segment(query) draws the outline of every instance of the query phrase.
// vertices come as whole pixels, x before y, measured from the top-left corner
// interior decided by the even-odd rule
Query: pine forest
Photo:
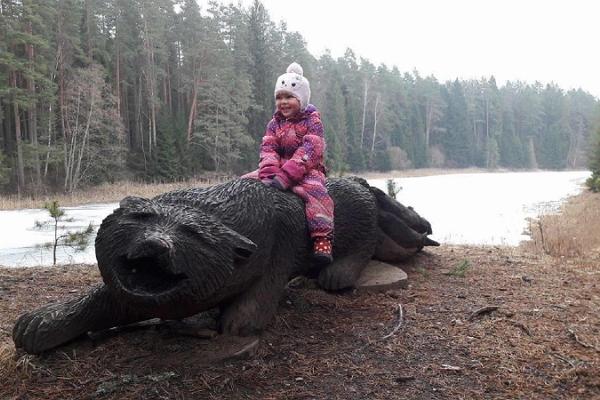
[[[499,86],[493,76],[472,80],[439,81],[433,76],[421,76],[418,71],[401,71],[392,66],[375,65],[349,49],[338,59],[327,53],[317,58],[309,52],[302,34],[289,31],[284,22],[273,21],[259,0],[247,7],[214,3],[203,9],[193,0],[0,0],[0,191],[4,193],[33,194],[54,191],[72,192],[88,186],[128,179],[158,182],[180,180],[208,173],[236,175],[256,168],[260,141],[274,108],[273,91],[275,80],[293,60],[301,64],[312,88],[311,102],[321,111],[328,146],[326,162],[330,175],[372,170],[382,171],[426,167],[445,168],[572,169],[600,165],[600,152],[595,144],[600,126],[600,101],[585,90],[565,90],[553,84],[515,81]]]

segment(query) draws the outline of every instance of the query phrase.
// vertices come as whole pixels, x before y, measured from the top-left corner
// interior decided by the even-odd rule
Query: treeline
[[[592,139],[590,150],[588,156],[588,168],[591,170],[592,174],[586,181],[587,186],[594,192],[600,192],[600,124],[599,122],[598,127]]]
[[[582,90],[564,92],[558,86],[512,82],[498,88],[494,78],[440,83],[434,78],[370,63],[349,50],[337,60],[326,54],[317,59],[309,53],[301,35],[273,22],[259,0],[248,6],[212,4],[202,13],[195,0],[0,0],[0,184],[5,192],[34,193],[50,190],[72,191],[83,186],[129,179],[164,181],[181,179],[209,171],[233,175],[256,167],[258,145],[273,110],[273,83],[292,60],[301,63],[313,89],[312,101],[322,112],[328,144],[327,166],[333,172],[431,167],[573,168],[586,166],[586,148],[598,124],[600,109],[598,100]]]

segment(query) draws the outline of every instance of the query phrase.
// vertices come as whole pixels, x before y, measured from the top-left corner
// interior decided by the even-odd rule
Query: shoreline
[[[215,175],[194,178],[186,181],[167,183],[143,183],[128,181],[123,181],[111,184],[104,184],[70,194],[57,193],[53,195],[41,195],[37,198],[19,198],[14,195],[0,195],[0,211],[43,208],[44,203],[55,200],[63,207],[101,203],[111,203],[119,201],[126,196],[133,195],[144,197],[152,197],[170,191],[193,187],[204,187],[223,182],[233,178],[233,176]],[[371,171],[367,172],[346,173],[342,176],[357,176],[367,179],[389,179],[411,177],[421,177],[443,175],[493,173],[544,172],[551,170],[523,170],[472,168],[453,169],[431,168],[418,169],[396,170],[384,172]],[[339,177],[331,172],[330,177]],[[567,172],[576,170],[563,170]]]

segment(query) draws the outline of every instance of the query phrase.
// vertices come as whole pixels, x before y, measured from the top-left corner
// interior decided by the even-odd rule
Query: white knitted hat
[[[299,63],[293,62],[288,67],[285,74],[279,76],[276,82],[274,94],[276,97],[278,93],[286,92],[290,94],[298,99],[300,103],[300,107],[301,111],[305,110],[310,100],[310,87],[309,82],[303,75],[303,70]]]

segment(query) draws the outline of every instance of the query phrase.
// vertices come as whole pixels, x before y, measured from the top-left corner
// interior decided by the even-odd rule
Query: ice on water
[[[406,206],[411,206],[431,222],[434,232],[432,238],[442,243],[457,244],[515,245],[529,238],[523,233],[527,227],[527,218],[536,216],[542,213],[555,212],[564,199],[581,191],[583,183],[590,173],[586,171],[570,171],[566,172],[534,172],[458,174],[421,177],[395,178],[397,185],[402,187],[396,198]],[[52,265],[52,250],[39,248],[39,245],[53,240],[53,230],[49,228],[41,231],[34,229],[35,221],[49,220],[47,211],[42,209],[0,211],[0,266],[15,266]],[[73,218],[73,222],[63,223],[68,230],[85,229],[91,222],[96,226],[119,205],[115,203],[65,207],[66,218]],[[57,254],[59,263],[95,263],[95,258],[92,239],[91,245],[85,252],[78,252],[62,247]],[[368,182],[386,191],[386,179],[375,179]]]

